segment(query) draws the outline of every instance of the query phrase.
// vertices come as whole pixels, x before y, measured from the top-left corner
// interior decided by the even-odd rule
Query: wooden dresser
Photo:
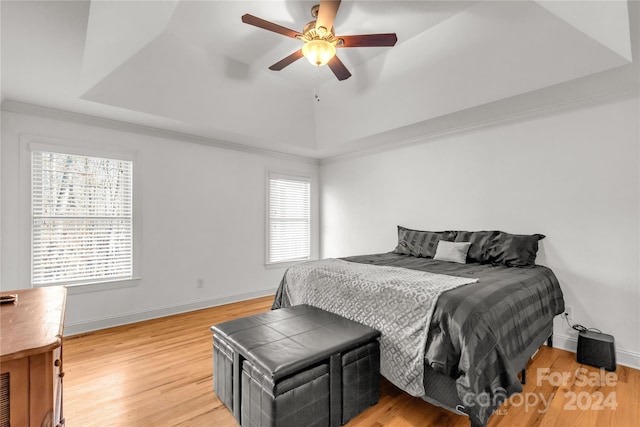
[[[32,427],[65,426],[62,411],[62,379],[64,375],[62,361],[62,338],[64,323],[66,295],[66,288],[61,286],[3,292],[1,295],[18,294],[17,303],[0,304],[0,379],[1,383],[0,396],[0,427]]]

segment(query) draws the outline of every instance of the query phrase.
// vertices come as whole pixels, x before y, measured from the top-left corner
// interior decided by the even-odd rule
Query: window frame
[[[287,172],[282,172],[268,171],[266,174],[266,185],[265,234],[265,264],[266,268],[286,268],[313,259],[314,255],[313,244],[314,240],[313,223],[313,181],[311,175]],[[270,261],[270,235],[271,217],[270,213],[271,207],[271,180],[278,178],[299,181],[308,182],[310,187],[309,202],[309,256],[306,258],[301,258],[293,260],[275,261],[277,262]]]
[[[21,251],[23,263],[21,267],[21,282],[26,282],[29,288],[35,288],[62,285],[67,287],[69,294],[83,293],[138,286],[141,279],[140,261],[141,257],[141,221],[140,208],[141,204],[140,193],[140,157],[138,152],[127,150],[112,150],[96,149],[90,144],[39,136],[21,135],[21,165],[23,170],[22,177],[21,194],[24,198],[21,219],[23,223],[22,228],[25,238],[21,240],[25,246]],[[33,155],[35,151],[51,152],[79,156],[96,157],[128,161],[132,162],[132,243],[133,247],[132,260],[132,277],[101,280],[87,280],[68,283],[33,284],[33,230],[32,226],[33,222]]]

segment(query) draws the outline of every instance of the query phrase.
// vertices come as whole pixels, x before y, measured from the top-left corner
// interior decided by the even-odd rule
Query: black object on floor
[[[614,337],[611,335],[590,331],[581,331],[578,338],[577,357],[578,363],[585,364],[605,369],[609,371],[616,371],[616,359]]]

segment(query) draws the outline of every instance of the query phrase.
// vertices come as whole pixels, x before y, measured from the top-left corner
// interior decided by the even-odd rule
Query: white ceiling
[[[354,76],[339,83],[325,66],[317,69],[303,59],[276,73],[267,67],[298,49],[302,42],[241,23],[240,17],[246,12],[300,32],[310,17],[311,1],[1,1],[2,101],[33,104],[277,151],[320,158],[399,141],[434,130],[525,109],[638,85],[637,46],[638,4],[625,1],[342,1],[334,26],[338,35],[396,32],[399,40],[394,48],[339,48],[338,55]],[[320,103],[315,100],[316,71],[320,82]]]

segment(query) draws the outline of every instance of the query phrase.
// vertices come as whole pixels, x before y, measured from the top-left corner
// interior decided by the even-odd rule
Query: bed
[[[418,354],[424,367],[419,372],[422,389],[407,386],[383,370],[383,375],[405,391],[452,411],[468,415],[472,426],[484,426],[494,412],[507,397],[523,390],[518,375],[538,348],[547,340],[551,342],[553,318],[564,311],[564,300],[557,278],[549,268],[534,264],[537,241],[545,236],[534,235],[523,238],[498,231],[484,232],[423,232],[399,227],[399,242],[395,252],[350,257],[337,260],[314,261],[289,269],[280,283],[273,308],[305,303],[332,311],[382,330],[383,336],[381,340],[423,336],[422,341],[409,341],[413,357]],[[389,306],[388,311],[399,310],[393,303],[394,298],[389,290],[411,280],[420,281],[416,274],[429,274],[425,280],[438,276],[461,279],[456,283],[444,286],[430,306],[426,303],[428,314],[423,329],[403,326],[387,329],[384,307]],[[434,254],[442,237],[449,241],[472,242],[465,263],[442,261]],[[358,275],[365,270],[365,276],[388,277],[380,283],[352,280],[350,274]],[[419,309],[424,299],[410,287],[406,299]],[[362,282],[358,289],[343,290],[351,281]],[[340,274],[325,274],[322,269],[333,272],[337,266]],[[297,271],[302,271],[298,285],[294,285]],[[511,262],[504,262],[506,247]],[[409,232],[429,234],[416,237]],[[514,247],[521,259],[514,258]],[[411,374],[413,366],[403,369]],[[390,353],[389,359],[396,359],[396,354]],[[296,293],[297,287],[304,291]]]

